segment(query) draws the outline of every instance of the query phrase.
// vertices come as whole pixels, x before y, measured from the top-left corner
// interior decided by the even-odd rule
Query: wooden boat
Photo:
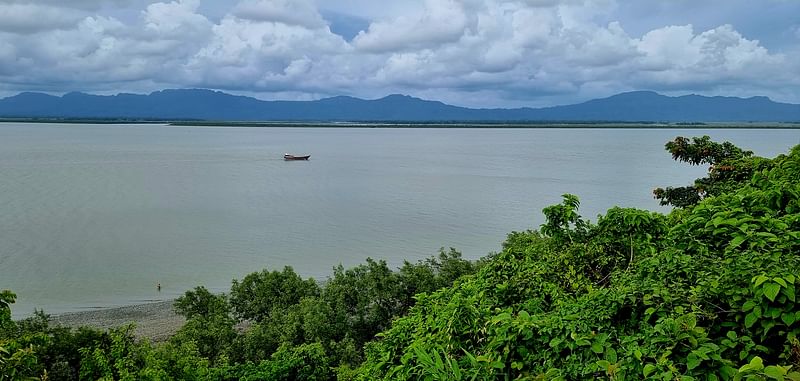
[[[285,154],[284,155],[284,160],[290,161],[291,160],[309,160],[310,156],[311,155],[299,156],[291,155],[287,153]]]

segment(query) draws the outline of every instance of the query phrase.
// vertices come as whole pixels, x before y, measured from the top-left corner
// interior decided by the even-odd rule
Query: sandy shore
[[[136,323],[135,335],[140,338],[147,338],[154,342],[166,340],[181,328],[186,321],[183,317],[176,314],[173,308],[173,301],[166,301],[121,307],[68,313],[51,316],[51,324],[75,328],[83,326],[98,328],[103,330],[122,326],[131,323]]]

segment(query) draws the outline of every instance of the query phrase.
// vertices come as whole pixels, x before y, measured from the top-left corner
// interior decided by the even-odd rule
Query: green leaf
[[[736,248],[742,244],[745,240],[747,236],[742,235],[738,235],[732,239],[728,247],[728,249],[732,249]]]
[[[749,368],[751,369],[759,371],[764,369],[763,361],[761,357],[757,356],[755,356],[750,362],[747,366],[751,367]]]
[[[690,353],[687,357],[687,361],[686,365],[688,370],[691,370],[695,368],[701,364],[702,360],[692,353]]]
[[[728,380],[732,379],[736,373],[737,372],[735,368],[734,368],[730,366],[726,365],[720,368],[720,373],[723,377],[723,379]]]
[[[752,313],[747,314],[745,318],[745,326],[746,328],[750,328],[755,324],[758,319],[758,318],[755,314],[751,312]]]
[[[749,355],[749,352],[746,350],[741,350],[739,353],[739,359],[742,360],[746,359]]]
[[[763,275],[759,275],[759,276],[753,278],[754,286],[757,287],[759,286],[769,279],[767,276]]]
[[[505,312],[495,316],[492,320],[495,324],[502,322],[507,321],[511,319],[511,314],[506,312]]]
[[[691,351],[702,360],[710,360],[710,357],[708,356],[708,352],[713,349],[706,348],[704,344],[704,346],[697,350]],[[719,348],[716,348],[712,350],[715,350]]]
[[[789,283],[794,284],[796,279],[794,275],[790,274],[786,274],[788,275],[784,275],[784,279]]]
[[[773,276],[772,281],[777,283],[783,287],[787,287],[787,284],[785,280],[779,277],[774,277]]]
[[[766,375],[770,378],[777,380],[784,380],[784,376],[786,373],[786,371],[778,367],[774,366],[767,366],[763,371],[765,375]]]
[[[657,370],[656,366],[652,364],[645,364],[643,370],[643,374],[646,378],[647,377],[651,374]]]
[[[438,352],[438,351],[433,350],[435,351],[433,353],[435,361],[435,366],[436,364],[437,368],[442,369],[444,368],[444,364],[441,357]]]
[[[761,331],[762,338],[766,336],[771,329],[777,324],[775,321],[769,320],[767,321],[762,321],[761,327],[762,329],[762,333]]]
[[[793,381],[800,381],[800,373],[796,372],[791,372],[786,375],[786,377]]]
[[[793,302],[796,302],[795,291],[795,289],[793,285],[783,289],[784,296],[785,294],[789,300]]]
[[[779,284],[770,282],[771,283],[765,283],[763,287],[764,291],[764,295],[771,301],[774,302],[776,298],[780,291],[780,286]]]
[[[596,342],[591,345],[591,350],[595,353],[599,354],[604,352],[604,349],[601,343]]]
[[[608,349],[605,354],[605,358],[611,362],[615,364],[618,360],[617,352],[612,348],[608,348]]]
[[[757,302],[751,300],[747,300],[749,301],[745,302],[742,308],[742,312],[746,312],[751,310],[756,306],[758,305]]]
[[[735,218],[729,218],[724,220],[719,224],[721,225],[739,226],[739,220]]]
[[[694,315],[690,314],[685,316],[685,323],[688,329],[692,329],[696,327],[696,318]]]

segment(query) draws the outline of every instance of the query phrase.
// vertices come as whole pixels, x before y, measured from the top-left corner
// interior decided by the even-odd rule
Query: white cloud
[[[567,47],[566,54],[569,61],[574,64],[592,67],[616,65],[633,59],[640,54],[637,50],[635,44],[622,28],[618,22],[612,22],[607,27],[601,28],[594,28],[588,31],[574,33]]]
[[[189,58],[185,68],[188,75],[197,85],[207,86],[272,90],[284,90],[293,84],[299,88],[303,88],[318,70],[330,71],[338,68],[325,63],[351,50],[347,43],[339,36],[334,34],[325,26],[321,27],[315,24],[278,22],[248,18],[244,19],[234,15],[228,15],[213,27],[213,39]],[[327,82],[324,78],[317,78],[321,84],[310,87],[319,87]]]
[[[452,0],[428,0],[420,13],[410,16],[401,16],[391,20],[374,22],[369,27],[368,31],[359,33],[354,39],[354,45],[359,49],[374,52],[383,52],[407,49],[429,48],[446,43],[457,42],[471,25],[470,15],[466,14],[462,1]]]
[[[757,81],[770,82],[775,80],[784,81],[788,79],[780,72],[787,62],[783,54],[771,54],[755,40],[748,40],[729,25],[725,25],[697,34],[693,30],[691,25],[665,27],[649,32],[641,38],[637,45],[639,50],[644,53],[637,76],[645,82],[657,85],[674,86],[678,84],[692,85],[734,81]]]
[[[199,0],[178,0],[167,3],[160,2],[148,5],[143,14],[145,30],[154,32],[163,37],[173,37],[192,36],[197,33],[204,33],[210,29],[211,24],[207,18],[197,13],[197,9],[199,5]]]
[[[772,52],[758,41],[758,36],[745,35],[733,25],[724,24],[698,30],[690,24],[663,25],[633,36],[625,28],[629,20],[614,20],[614,10],[623,7],[610,0],[427,0],[379,3],[362,0],[333,1],[321,0],[244,0],[217,10],[225,14],[209,17],[202,12],[210,6],[200,0],[165,0],[158,2],[139,0],[80,0],[65,7],[54,0],[32,3],[14,0],[0,3],[0,88],[23,91],[41,89],[54,91],[95,90],[104,92],[153,90],[168,87],[206,87],[250,94],[263,92],[262,99],[281,95],[304,98],[343,94],[371,97],[400,92],[474,106],[513,106],[567,103],[633,89],[729,94],[772,95],[782,100],[800,102],[800,39],[787,42],[789,48]],[[317,7],[343,12],[336,4],[362,7],[355,14],[373,17],[369,27],[349,42],[332,32]],[[124,6],[127,12],[119,16],[107,10]]]
[[[206,36],[210,36],[212,24],[201,15],[195,13],[197,2],[191,0],[149,4],[141,13],[140,25],[129,25],[113,17],[99,16],[87,16],[68,28],[30,34],[7,34],[5,38],[17,48],[17,69],[12,78],[0,78],[0,82],[6,80],[31,85],[36,89],[59,90],[69,91],[78,89],[113,88],[127,90],[119,85],[135,82],[148,83],[157,82],[174,84],[173,80],[181,76],[180,68],[188,56],[205,44]]]

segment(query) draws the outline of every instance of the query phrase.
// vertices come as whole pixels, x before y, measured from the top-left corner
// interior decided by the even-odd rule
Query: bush
[[[734,159],[755,171],[748,178],[728,177],[716,189],[720,191],[667,216],[631,209],[612,208],[593,225],[579,216],[577,197],[565,195],[563,203],[545,209],[546,222],[540,231],[512,232],[503,246],[503,251],[495,255],[475,274],[452,287],[418,297],[418,303],[367,348],[367,359],[354,378],[367,379],[597,379],[708,379],[800,379],[797,335],[800,331],[800,307],[796,302],[800,269],[800,146],[773,160],[754,158],[723,143],[721,154],[712,155],[714,164]]]

